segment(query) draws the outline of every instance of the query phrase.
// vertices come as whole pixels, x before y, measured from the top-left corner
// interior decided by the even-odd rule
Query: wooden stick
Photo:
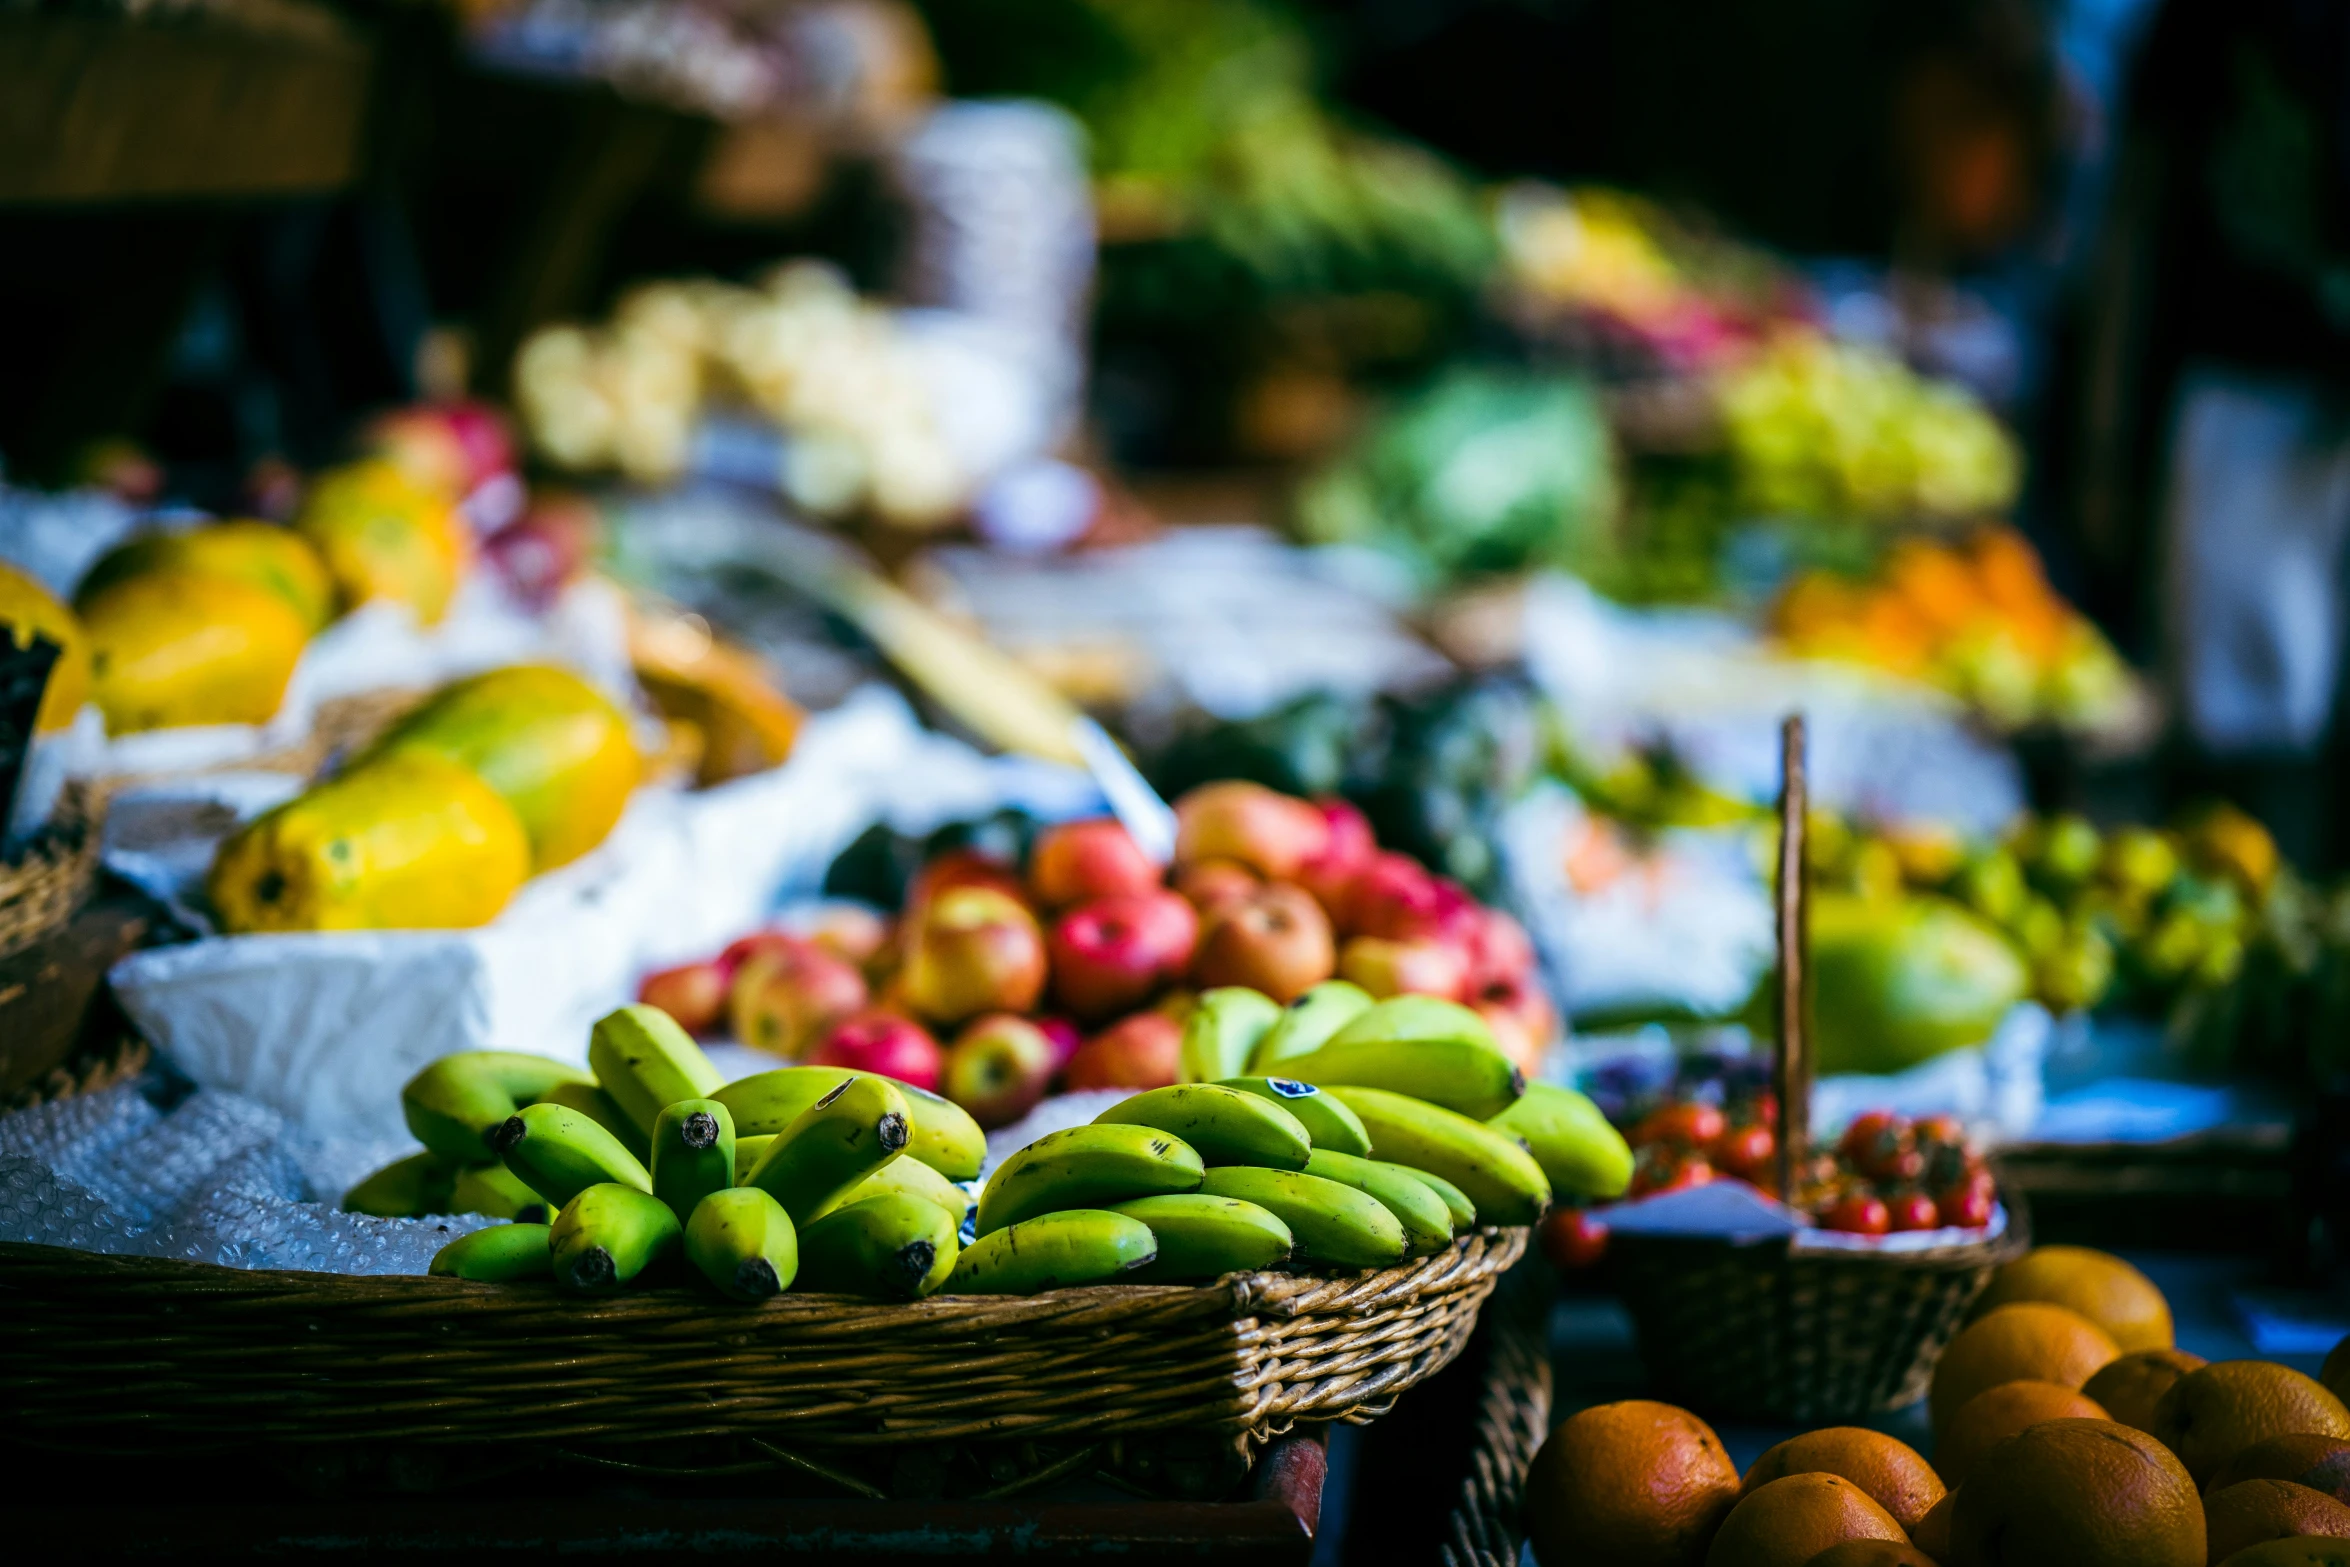
[[[1787,716],[1782,725],[1782,789],[1779,800],[1781,836],[1775,881],[1776,939],[1778,962],[1778,1026],[1774,1062],[1774,1090],[1777,1102],[1777,1187],[1780,1200],[1792,1202],[1797,1177],[1809,1144],[1809,1097],[1812,1077],[1807,1012],[1804,1005],[1808,944],[1808,908],[1805,841],[1807,820],[1806,733],[1802,715]]]

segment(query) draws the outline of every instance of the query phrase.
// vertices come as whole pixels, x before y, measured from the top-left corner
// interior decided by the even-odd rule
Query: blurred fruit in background
[[[143,534],[109,551],[94,564],[76,588],[76,603],[85,606],[113,585],[129,578],[169,570],[233,579],[264,590],[282,599],[299,617],[306,636],[323,629],[335,615],[335,589],[323,561],[304,537],[276,524],[249,518],[211,523],[188,530]]]
[[[304,499],[294,525],[323,558],[343,609],[381,600],[408,606],[422,625],[439,623],[460,580],[470,552],[470,535],[453,493],[422,482],[394,462],[377,457],[319,474]]]
[[[83,601],[82,617],[89,636],[91,693],[113,735],[189,725],[266,723],[277,714],[308,635],[301,616],[279,594],[239,578],[168,568],[123,578]]]
[[[638,607],[629,618],[629,654],[638,683],[657,711],[671,723],[690,726],[698,743],[697,782],[705,788],[780,765],[791,753],[803,716],[755,653],[715,636],[701,617],[669,615]]]

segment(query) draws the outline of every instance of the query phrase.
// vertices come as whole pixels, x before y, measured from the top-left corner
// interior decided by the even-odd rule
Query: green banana
[[[1351,982],[1333,979],[1312,986],[1287,1007],[1280,1020],[1259,1039],[1246,1060],[1245,1072],[1250,1075],[1263,1074],[1288,1057],[1316,1050],[1338,1031],[1375,1005],[1369,993]],[[1244,1069],[1236,1067],[1231,1075],[1237,1075]]]
[[[1313,1146],[1367,1157],[1371,1142],[1359,1119],[1345,1105],[1310,1084],[1287,1078],[1254,1076],[1224,1079],[1219,1085],[1270,1099],[1290,1112],[1307,1129]]]
[[[1171,1133],[1192,1147],[1206,1165],[1243,1164],[1286,1169],[1304,1168],[1314,1145],[1304,1125],[1278,1102],[1210,1083],[1198,1082],[1148,1090],[1121,1101],[1096,1117],[1094,1125],[1138,1125]]]
[[[543,1223],[551,1214],[546,1200],[502,1164],[463,1171],[457,1176],[452,1191],[450,1212]]]
[[[1549,1182],[1532,1156],[1514,1140],[1454,1111],[1389,1091],[1361,1086],[1334,1086],[1328,1091],[1356,1112],[1370,1135],[1375,1158],[1439,1176],[1460,1189],[1475,1206],[1480,1222],[1495,1225],[1533,1224],[1552,1199]]]
[[[459,1211],[452,1206],[454,1170],[438,1155],[428,1150],[402,1159],[373,1172],[348,1190],[341,1205],[344,1212],[391,1218],[413,1218]]]
[[[615,1137],[585,1115],[551,1104],[542,1103],[524,1107],[498,1129],[496,1147],[508,1170],[555,1209],[566,1207],[580,1191],[599,1184],[621,1184],[650,1194],[651,1174]]]
[[[1045,1135],[1009,1156],[992,1174],[979,1199],[976,1232],[981,1237],[1040,1214],[1062,1209],[1088,1209],[1133,1198],[1199,1189],[1205,1165],[1196,1151],[1176,1136],[1149,1127],[1096,1124],[1069,1128]]]
[[[586,1115],[611,1132],[641,1161],[649,1163],[651,1155],[648,1136],[619,1107],[613,1099],[591,1080],[558,1084],[540,1097],[539,1102],[558,1104]]]
[[[653,1192],[671,1207],[683,1223],[705,1196],[734,1186],[735,1139],[731,1117],[724,1106],[710,1100],[683,1100],[664,1108],[656,1120],[650,1169]]]
[[[602,1089],[648,1139],[660,1110],[680,1100],[710,1098],[725,1080],[693,1038],[663,1010],[639,1003],[622,1006],[597,1021],[591,1032],[587,1058]]]
[[[1412,1042],[1397,1040],[1335,1041],[1314,1052],[1284,1060],[1282,1070],[1300,1080],[1328,1088],[1343,1084],[1387,1089],[1442,1106],[1479,1121],[1499,1113],[1515,1102],[1525,1089],[1524,1073],[1499,1052],[1465,1039],[1451,1038]]]
[[[875,1075],[837,1067],[800,1066],[774,1069],[737,1080],[708,1096],[726,1105],[735,1118],[738,1138],[779,1133],[819,1097],[848,1077]],[[953,1181],[976,1178],[985,1161],[985,1136],[971,1116],[952,1101],[894,1079],[884,1079],[905,1099],[912,1135],[906,1153]]]
[[[1128,1282],[1128,1276],[1155,1261],[1158,1242],[1148,1225],[1125,1215],[1101,1209],[1075,1208],[1035,1216],[986,1234],[963,1249],[945,1288],[950,1294],[1031,1294],[1046,1290],[1113,1281]]]
[[[429,1274],[486,1282],[511,1282],[545,1279],[553,1274],[550,1225],[535,1223],[511,1223],[490,1226],[453,1240],[438,1251],[429,1266]]]
[[[756,1188],[732,1187],[708,1193],[692,1210],[683,1230],[683,1246],[686,1257],[720,1293],[741,1301],[756,1302],[790,1288],[799,1270],[797,1233],[789,1217],[770,1195]]]
[[[776,1140],[773,1134],[754,1136],[736,1136],[734,1153],[735,1185],[747,1184],[747,1176]]]
[[[1499,1054],[1503,1052],[1484,1019],[1472,1009],[1453,1001],[1426,995],[1399,995],[1375,1003],[1327,1038],[1325,1043],[1350,1045],[1378,1042],[1417,1044],[1448,1040],[1467,1041]]]
[[[496,1155],[487,1143],[490,1135],[522,1107],[539,1100],[561,1083],[592,1081],[576,1067],[543,1056],[518,1052],[465,1052],[437,1059],[409,1080],[401,1091],[402,1108],[408,1129],[428,1149],[454,1165],[474,1166],[495,1162]]]
[[[786,1127],[749,1174],[747,1184],[770,1192],[797,1224],[803,1225],[905,1150],[910,1138],[904,1098],[889,1080],[869,1074],[849,1078],[815,1101]]]
[[[1150,1283],[1218,1277],[1231,1272],[1254,1271],[1276,1265],[1290,1257],[1294,1242],[1288,1226],[1277,1216],[1253,1202],[1196,1193],[1146,1197],[1115,1205],[1110,1211],[1140,1221],[1150,1229],[1157,1246],[1157,1261],[1133,1271],[1129,1282]]]
[[[816,1215],[817,1220],[846,1206],[878,1195],[897,1194],[928,1201],[948,1215],[957,1229],[971,1208],[971,1200],[963,1189],[912,1157],[901,1157],[879,1168]]]
[[[1477,1210],[1465,1193],[1456,1185],[1427,1171],[1387,1161],[1380,1161],[1405,1172],[1435,1192],[1447,1207],[1455,1234],[1475,1227],[1478,1221]]]
[[[845,1205],[810,1224],[801,1236],[802,1284],[807,1290],[916,1300],[937,1291],[953,1271],[960,1249],[957,1242],[959,1219],[949,1218],[934,1202],[900,1193],[883,1193]]]
[[[1247,987],[1220,987],[1203,992],[1183,1026],[1179,1055],[1179,1082],[1213,1082],[1243,1071],[1256,1044],[1283,1017],[1283,1009],[1268,996]]]
[[[590,1186],[565,1203],[551,1225],[549,1240],[557,1283],[578,1292],[592,1293],[618,1289],[682,1250],[684,1230],[668,1206],[646,1190],[627,1185],[601,1184]]]
[[[1403,1167],[1318,1149],[1307,1167],[1307,1173],[1354,1188],[1378,1200],[1400,1222],[1412,1255],[1430,1255],[1449,1246],[1455,1233],[1450,1208],[1434,1190]]]
[[[1609,1200],[1627,1191],[1633,1171],[1633,1155],[1626,1142],[1592,1101],[1577,1091],[1541,1083],[1530,1085],[1522,1098],[1487,1121],[1488,1127],[1521,1143],[1543,1169],[1555,1193]]]
[[[1338,1182],[1308,1173],[1224,1166],[1207,1172],[1200,1189],[1205,1194],[1253,1203],[1275,1214],[1291,1231],[1294,1243],[1293,1260],[1345,1268],[1384,1267],[1400,1261],[1408,1254],[1409,1242],[1399,1219],[1374,1197]]]

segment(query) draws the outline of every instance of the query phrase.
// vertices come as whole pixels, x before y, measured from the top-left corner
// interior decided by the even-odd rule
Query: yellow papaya
[[[529,875],[529,849],[520,821],[499,794],[467,767],[422,752],[383,757],[353,768],[253,820],[220,844],[206,886],[222,926],[232,932],[458,928],[483,925],[500,913]]]
[[[0,631],[18,648],[28,647],[36,635],[58,644],[60,651],[36,716],[36,730],[47,733],[68,726],[90,694],[90,642],[78,617],[34,578],[0,562]]]
[[[598,846],[620,818],[642,769],[626,716],[589,683],[569,671],[552,666],[524,665],[489,671],[446,687],[383,735],[371,755],[426,751],[471,768],[512,806],[528,837],[535,871],[568,863]]]
[[[76,591],[76,606],[85,606],[107,588],[130,577],[163,570],[178,570],[237,579],[277,595],[299,615],[307,632],[314,634],[332,620],[336,589],[318,552],[298,533],[265,521],[238,518],[180,532],[149,534],[126,542],[99,559]]]
[[[112,735],[196,724],[264,724],[277,713],[308,636],[297,612],[275,594],[240,580],[173,570],[125,578],[89,598],[82,617],[89,636],[92,690]]]
[[[370,459],[329,471],[315,480],[296,518],[295,529],[316,548],[326,565],[344,609],[377,599],[409,604],[422,624],[438,623],[462,575],[470,544],[467,526],[454,501],[385,459]]]

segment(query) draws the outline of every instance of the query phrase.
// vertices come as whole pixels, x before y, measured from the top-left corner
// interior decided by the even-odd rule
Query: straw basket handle
[[[1797,1175],[1808,1152],[1812,1063],[1805,992],[1808,966],[1808,901],[1805,870],[1807,803],[1805,720],[1793,713],[1781,725],[1782,786],[1778,803],[1780,837],[1774,889],[1777,963],[1777,1037],[1774,1052],[1773,1086],[1777,1104],[1777,1194],[1783,1202],[1792,1202]]]

